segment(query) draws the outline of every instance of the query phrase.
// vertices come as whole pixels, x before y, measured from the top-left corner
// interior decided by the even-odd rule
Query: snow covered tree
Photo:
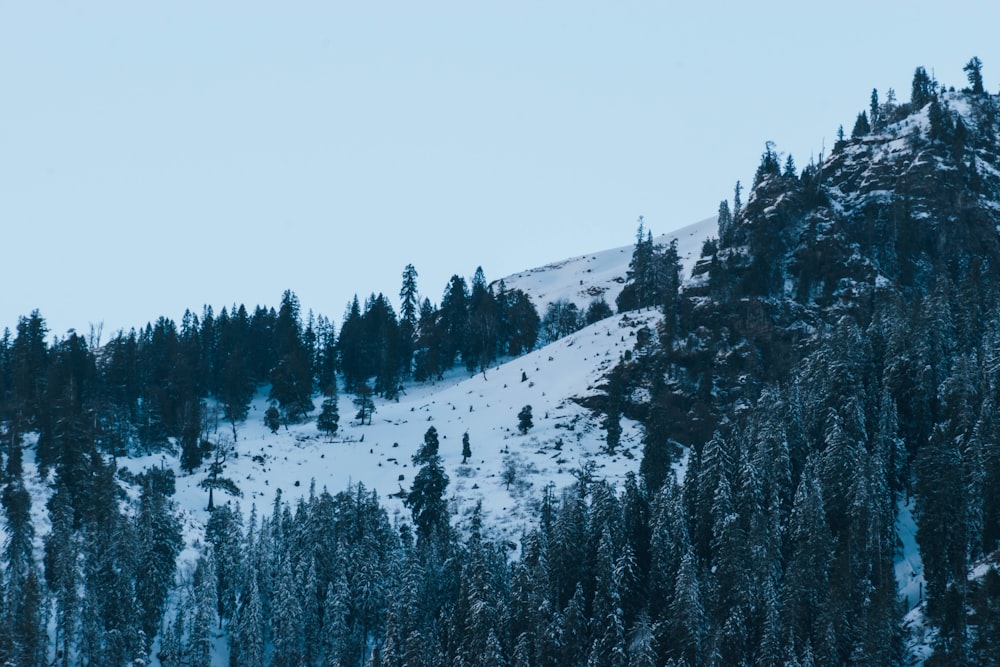
[[[231,655],[238,665],[249,667],[264,667],[265,649],[264,633],[265,621],[261,604],[258,582],[256,573],[251,571],[240,597],[240,603],[234,623],[235,628],[231,637]]]
[[[449,521],[446,502],[444,496],[449,480],[444,470],[438,451],[437,430],[430,426],[424,437],[424,444],[413,457],[413,464],[421,466],[415,477],[404,503],[411,511],[418,536],[425,540],[435,534],[445,535]]]
[[[159,629],[167,597],[173,583],[177,557],[183,545],[180,522],[174,512],[174,507],[169,497],[174,493],[173,471],[153,468],[141,476],[142,482],[138,511],[135,519],[139,561],[142,565],[141,575],[135,579],[135,597],[140,609],[142,630],[148,638],[155,637]]]
[[[696,558],[694,552],[690,549],[682,558],[670,611],[670,623],[675,641],[673,649],[677,658],[691,665],[700,664],[704,655],[705,641],[710,629],[703,602]]]
[[[317,429],[331,438],[337,432],[339,423],[338,399],[335,390],[333,395],[325,397],[321,405],[321,410],[317,420]]]

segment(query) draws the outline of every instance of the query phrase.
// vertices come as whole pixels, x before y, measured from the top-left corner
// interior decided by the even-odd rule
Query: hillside
[[[37,311],[0,344],[0,416],[4,439],[4,580],[0,656],[19,664],[193,664],[519,667],[735,665],[784,666],[990,664],[1000,659],[1000,364],[1000,98],[984,91],[979,59],[972,59],[967,90],[947,89],[917,67],[909,103],[873,91],[869,106],[827,154],[801,168],[767,142],[751,185],[719,204],[718,214],[657,243],[640,222],[635,245],[560,261],[488,284],[481,269],[469,281],[453,275],[439,306],[418,297],[413,266],[404,270],[399,315],[384,294],[351,304],[339,328],[322,316],[303,318],[290,290],[277,309],[188,312],[179,326],[165,318],[94,349],[75,333],[49,344]]]
[[[575,304],[582,312],[592,300],[602,298],[613,307],[626,281],[626,273],[634,246],[624,246],[568,259],[514,274],[503,279],[508,288],[522,290],[529,295],[540,313],[544,313],[549,304],[559,299]],[[703,241],[717,235],[717,221],[714,216],[680,229],[673,233],[660,235],[654,238],[654,244],[666,246],[676,239],[685,277],[689,277],[701,253]]]
[[[463,517],[481,500],[486,524],[514,543],[534,512],[543,487],[562,489],[574,480],[574,472],[593,464],[594,474],[620,485],[627,472],[637,472],[642,453],[641,436],[634,422],[627,422],[617,455],[604,455],[605,437],[595,415],[576,401],[599,392],[605,375],[635,346],[636,331],[656,325],[657,315],[647,312],[613,316],[519,358],[506,360],[480,374],[454,369],[440,382],[408,384],[397,400],[378,400],[371,425],[346,418],[355,413],[349,394],[338,396],[342,425],[333,438],[320,434],[313,419],[283,427],[274,435],[265,427],[262,416],[267,406],[266,391],[257,394],[247,421],[238,425],[233,455],[226,463],[226,475],[235,481],[244,495],[242,499],[219,497],[241,503],[245,515],[253,503],[262,509],[271,506],[277,488],[290,503],[308,492],[310,484],[335,492],[359,483],[378,492],[391,515],[402,521],[409,517],[398,493],[408,489],[413,476],[412,458],[430,425],[436,428],[442,440],[441,455],[450,480],[449,495],[453,513]],[[631,252],[613,249],[523,272],[504,279],[510,288],[520,288],[543,303],[587,290],[579,284],[592,277],[595,286],[623,284]],[[120,463],[135,472],[164,464],[178,473],[177,501],[193,530],[188,540],[195,539],[206,518],[207,491],[197,486],[209,472],[181,473],[178,457],[160,453]],[[712,218],[658,238],[664,245],[677,238],[688,268],[704,240],[714,233]],[[531,404],[535,425],[525,436],[517,433],[517,412]],[[474,456],[462,465],[461,440],[468,431]],[[228,424],[219,422],[212,437],[232,440]],[[599,271],[581,271],[576,265],[581,262],[601,267]],[[516,471],[515,481],[508,486],[503,474],[512,468]],[[317,413],[321,398],[313,399]]]

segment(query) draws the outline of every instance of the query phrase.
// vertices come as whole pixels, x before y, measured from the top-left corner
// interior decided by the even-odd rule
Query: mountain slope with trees
[[[908,103],[875,91],[830,153],[801,168],[767,142],[752,183],[719,205],[717,238],[699,239],[699,258],[685,267],[686,241],[657,243],[641,218],[632,252],[598,253],[490,284],[482,271],[449,279],[438,306],[418,293],[414,266],[403,269],[398,311],[384,294],[351,301],[339,327],[324,317],[301,313],[295,294],[286,291],[278,309],[237,307],[155,322],[101,344],[72,332],[51,342],[39,312],[25,317],[0,342],[3,533],[0,657],[13,664],[578,666],[995,664],[1000,643],[1000,495],[997,356],[1000,305],[1000,98],[986,91],[978,58],[966,65],[968,88],[947,89],[917,67]],[[923,563],[916,595],[900,564]]]

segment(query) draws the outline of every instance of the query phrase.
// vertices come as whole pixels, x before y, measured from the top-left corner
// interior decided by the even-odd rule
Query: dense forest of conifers
[[[182,544],[171,470],[121,471],[119,457],[174,447],[185,471],[206,465],[208,420],[241,424],[254,391],[270,386],[271,424],[304,419],[316,394],[353,393],[362,416],[373,394],[391,399],[405,381],[433,380],[457,362],[474,372],[611,310],[598,304],[564,326],[565,302],[539,317],[524,293],[454,277],[438,307],[417,300],[413,267],[405,271],[399,316],[382,295],[351,304],[337,334],[327,319],[301,316],[294,294],[286,293],[278,310],[237,308],[186,316],[179,327],[165,318],[99,346],[74,333],[50,342],[40,314],[27,316],[0,343],[0,422],[3,438],[2,500],[7,538],[3,546],[0,655],[9,664],[138,665],[154,651],[163,665],[205,665],[224,644],[233,665],[313,665],[574,667],[900,665],[913,636],[893,571],[899,506],[914,508],[926,584],[922,614],[929,665],[1000,665],[1000,576],[992,565],[970,578],[974,563],[995,563],[1000,542],[1000,242],[996,234],[1000,196],[1000,101],[983,90],[979,60],[968,64],[970,89],[949,93],[918,67],[909,104],[877,98],[827,159],[798,170],[767,145],[745,205],[740,192],[720,207],[720,238],[707,241],[691,282],[681,287],[675,248],[657,248],[641,227],[618,308],[659,308],[662,324],[644,332],[588,405],[601,417],[611,449],[623,415],[643,422],[644,454],[639,473],[616,489],[584,465],[569,489],[546,489],[518,545],[494,540],[477,512],[459,527],[453,523],[435,429],[429,428],[412,462],[417,470],[407,497],[410,520],[392,523],[376,495],[362,487],[324,489],[244,515],[233,503],[214,505],[193,574],[176,578]],[[52,486],[46,508],[34,507],[22,467],[27,447]],[[32,548],[39,522],[48,522],[40,561]],[[671,472],[682,451],[687,465],[681,478]]]
[[[211,433],[225,420],[236,431],[259,387],[268,388],[271,406],[264,417],[272,427],[304,419],[312,410],[315,393],[336,397],[338,379],[364,409],[371,409],[373,394],[392,399],[405,381],[435,380],[460,360],[471,372],[485,367],[499,357],[524,353],[535,346],[543,323],[524,292],[488,285],[478,269],[470,286],[458,275],[450,280],[439,308],[417,298],[416,271],[409,265],[404,272],[399,317],[385,297],[372,295],[361,308],[356,297],[348,307],[338,335],[328,318],[309,316],[303,323],[296,295],[286,291],[278,308],[203,310],[201,317],[186,312],[180,326],[163,317],[137,331],[118,332],[105,344],[72,331],[51,340],[43,317],[37,311],[19,319],[14,333],[6,329],[0,343],[0,431],[5,530],[0,655],[10,664],[42,664],[42,654],[60,652],[60,664],[122,664],[145,654],[159,631],[168,594],[174,589],[175,561],[182,545],[171,497],[174,486],[172,473],[155,470],[132,477],[115,469],[119,457],[172,450],[178,453],[182,471],[196,470],[212,453]],[[44,537],[45,561],[37,563],[33,548],[35,527],[30,498],[23,476],[23,453],[30,446],[40,474],[53,484],[46,514],[52,530]],[[327,431],[336,431],[338,416],[326,401],[318,424]],[[138,501],[123,508],[122,483],[138,491]],[[227,480],[214,473],[205,485],[225,487]]]

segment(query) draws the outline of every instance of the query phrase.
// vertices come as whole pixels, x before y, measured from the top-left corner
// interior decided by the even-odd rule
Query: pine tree
[[[529,352],[534,348],[538,338],[540,327],[540,318],[529,296],[518,288],[507,293],[501,303],[502,312],[501,319],[505,327],[504,346],[508,355],[516,356]]]
[[[342,665],[342,656],[349,633],[347,618],[349,611],[349,591],[346,577],[342,569],[336,580],[328,585],[325,598],[321,635],[322,649],[324,657],[324,665],[328,667],[337,667]]]
[[[472,455],[470,441],[468,431],[463,433],[462,444],[462,463],[465,464]]]
[[[295,578],[289,558],[283,555],[277,564],[277,576],[272,593],[272,603],[270,613],[271,642],[275,645],[271,663],[274,667],[296,667],[302,660],[305,627],[303,627],[303,596]]]
[[[340,330],[340,335],[337,342],[337,349],[339,356],[339,367],[344,377],[344,389],[349,392],[353,392],[370,377],[369,359],[366,359],[364,322],[358,297],[354,295],[353,299],[349,305]]]
[[[936,83],[934,83],[923,67],[917,67],[912,80],[911,97],[911,103],[915,110],[921,109],[935,96]]]
[[[439,314],[428,299],[424,299],[420,307],[417,329],[417,340],[414,355],[414,379],[421,382],[429,380],[440,379],[445,368],[446,344],[443,328],[440,321]]]
[[[8,625],[12,640],[12,652],[9,664],[16,665],[40,665],[47,664],[46,654],[47,638],[46,627],[47,623],[45,597],[44,592],[35,567],[31,567],[20,590],[16,592],[8,589],[8,593],[19,596],[9,598],[10,613]]]
[[[981,95],[985,93],[982,75],[982,61],[977,57],[972,57],[963,68],[966,73],[970,85],[970,89],[973,94]]]
[[[167,596],[173,583],[176,561],[183,545],[180,523],[169,498],[174,486],[172,471],[161,471],[154,468],[144,474],[137,515],[135,519],[139,561],[142,565],[141,575],[135,579],[135,596],[140,609],[142,630],[148,638],[155,637],[159,629]]]
[[[717,217],[718,221],[718,227],[720,245],[727,246],[733,242],[734,226],[734,220],[727,200],[723,199],[719,205]]]
[[[873,88],[871,95],[868,115],[868,119],[871,127],[871,131],[876,133],[880,132],[884,125],[884,122],[881,116],[881,109],[877,89]]]
[[[519,412],[517,416],[518,418],[518,429],[521,434],[524,435],[533,427],[532,410],[531,405],[525,405]]]
[[[277,432],[280,427],[280,414],[277,407],[273,405],[270,405],[265,412],[264,417],[264,423],[273,434]]]
[[[581,665],[585,664],[585,657],[587,648],[590,644],[585,601],[582,587],[578,583],[574,592],[562,614],[563,621],[560,636],[561,636],[562,656],[561,666]]]
[[[210,665],[212,657],[212,635],[218,607],[217,590],[218,581],[214,565],[214,555],[210,552],[200,557],[195,573],[194,609],[186,653],[191,665]]]
[[[670,611],[670,623],[675,641],[673,647],[676,657],[692,665],[701,663],[705,646],[704,642],[709,630],[708,622],[702,599],[701,586],[696,557],[690,547],[681,561]]]
[[[621,292],[616,299],[616,305],[619,312],[623,312],[642,308],[655,304],[655,287],[653,277],[655,273],[654,262],[654,249],[651,232],[646,229],[644,223],[644,219],[641,215],[638,220],[638,227],[636,235],[636,241],[626,275],[626,283]]]
[[[80,617],[80,573],[78,566],[81,549],[79,538],[74,531],[74,516],[69,492],[61,479],[56,482],[56,489],[47,504],[51,528],[44,541],[44,554],[45,577],[48,588],[54,596],[55,610],[55,630],[54,643],[65,659],[69,660],[71,648],[78,639],[77,635]]]
[[[392,399],[396,398],[400,384],[400,379],[409,366],[403,359],[403,344],[397,319],[390,303],[381,293],[370,298],[366,303],[363,321],[365,336],[365,354],[369,368],[364,375],[375,374],[373,390],[381,396]]]
[[[443,344],[442,348],[443,358],[442,368],[449,368],[455,363],[456,357],[462,349],[468,332],[469,322],[469,293],[465,279],[457,275],[453,275],[448,284],[442,298],[439,314]]]
[[[371,420],[376,408],[373,397],[374,391],[367,383],[363,383],[356,387],[356,395],[352,402],[358,410],[356,417],[360,425],[365,425],[367,419],[367,424],[371,426]]]
[[[871,127],[866,113],[862,110],[858,115],[854,126],[851,133],[851,138],[859,138],[871,133]]]
[[[401,345],[401,365],[406,376],[412,372],[413,355],[417,344],[419,298],[416,281],[418,274],[412,264],[407,264],[402,275],[402,284],[399,295],[401,301],[399,322]]]
[[[424,444],[413,457],[413,464],[421,466],[415,477],[404,503],[411,510],[414,524],[417,529],[418,537],[425,540],[435,534],[444,535],[448,525],[447,507],[444,495],[449,479],[444,470],[438,451],[437,430],[430,426],[424,437]]]
[[[244,571],[244,563],[242,521],[238,506],[234,507],[229,503],[216,507],[209,517],[205,527],[205,539],[212,547],[215,558],[215,568],[218,579],[217,585],[219,602],[218,613],[220,619],[232,619],[236,612],[240,579]]]
[[[492,289],[487,283],[481,267],[477,267],[472,282],[472,286],[468,304],[468,332],[462,348],[462,354],[467,370],[484,371],[486,367],[496,359],[498,353],[500,329],[500,308]]]
[[[253,667],[263,667],[265,654],[264,633],[264,619],[256,573],[251,570],[246,584],[242,593],[232,638],[231,654],[240,666]]]
[[[823,497],[815,459],[811,457],[807,463],[796,492],[788,529],[791,542],[791,551],[783,591],[782,609],[786,629],[800,647],[818,641],[822,631],[821,619],[829,591],[829,570],[832,559],[832,537],[827,523]]]
[[[286,291],[283,295],[277,319],[274,326],[275,346],[278,357],[276,366],[271,370],[270,379],[272,385],[269,400],[276,401],[287,422],[296,422],[313,409],[310,398],[312,393],[312,353],[302,329],[298,298],[290,291]]]
[[[317,418],[317,429],[331,438],[337,432],[339,424],[339,419],[338,400],[336,392],[335,385],[333,385],[333,394],[328,396],[322,401],[320,414]]]
[[[34,529],[31,516],[31,496],[25,487],[21,467],[21,447],[19,441],[9,448],[7,471],[8,482],[4,486],[0,499],[6,519],[6,538],[3,544],[3,561],[5,564],[6,590],[13,604],[19,597],[34,563],[33,549]]]

